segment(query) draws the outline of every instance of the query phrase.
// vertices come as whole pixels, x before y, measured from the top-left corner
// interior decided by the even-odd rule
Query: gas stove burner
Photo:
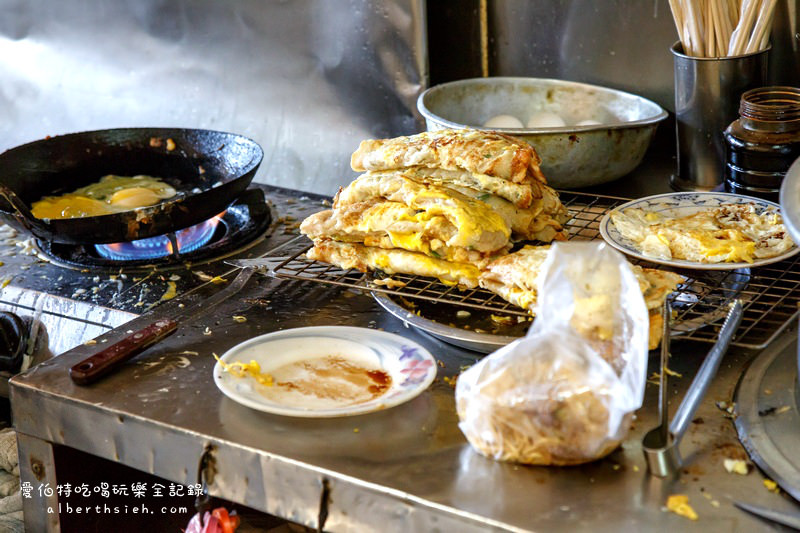
[[[172,234],[129,242],[103,245],[74,245],[36,241],[37,246],[42,255],[54,264],[72,269],[111,272],[132,272],[185,268],[186,264],[198,265],[218,260],[239,253],[256,244],[265,237],[273,221],[272,213],[261,189],[248,189],[223,213],[195,226],[178,231]]]
[[[200,248],[211,240],[220,221],[224,217],[223,213],[196,225],[177,231],[174,236],[165,235],[128,242],[94,245],[97,252],[104,258],[120,261],[128,261],[146,259],[155,259],[172,255],[184,256],[189,253]]]

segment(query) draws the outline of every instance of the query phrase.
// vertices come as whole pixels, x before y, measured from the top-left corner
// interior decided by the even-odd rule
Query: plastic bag
[[[553,244],[539,276],[536,318],[527,335],[489,355],[459,376],[455,393],[460,428],[472,446],[481,453],[495,459],[542,465],[563,465],[584,463],[607,455],[625,438],[630,425],[632,412],[641,407],[646,379],[648,348],[648,314],[639,285],[630,265],[623,256],[602,242],[571,243]]]

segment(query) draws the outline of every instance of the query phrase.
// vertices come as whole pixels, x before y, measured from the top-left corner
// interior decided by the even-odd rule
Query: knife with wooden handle
[[[241,270],[233,281],[226,287],[208,298],[194,304],[178,315],[171,318],[161,318],[146,326],[130,334],[123,339],[103,349],[71,367],[70,372],[71,379],[78,385],[89,385],[113,371],[124,363],[175,332],[178,328],[180,322],[190,320],[213,308],[240,291],[257,269],[253,267],[246,267]]]

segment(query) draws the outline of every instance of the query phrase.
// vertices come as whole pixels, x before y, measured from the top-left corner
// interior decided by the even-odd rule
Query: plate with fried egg
[[[606,213],[600,223],[600,233],[609,244],[627,255],[646,261],[678,268],[713,270],[732,270],[766,265],[787,259],[800,251],[787,232],[778,204],[757,198],[727,193],[709,192],[680,192],[652,196],[631,201]]]

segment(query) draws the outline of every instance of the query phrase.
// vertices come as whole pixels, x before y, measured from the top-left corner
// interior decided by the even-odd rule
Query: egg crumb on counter
[[[749,466],[747,462],[743,460],[726,458],[723,462],[723,466],[728,473],[733,473],[741,475],[747,475],[749,472]]]
[[[667,510],[674,513],[694,521],[698,520],[700,518],[689,503],[689,499],[688,495],[682,494],[674,494],[667,497],[666,508]]]
[[[490,314],[490,317],[493,322],[500,325],[510,325],[514,323],[514,318],[510,316],[506,315],[500,315]]]
[[[780,492],[780,488],[778,487],[777,483],[769,479],[764,479],[763,482],[765,488],[771,492],[778,493]]]
[[[177,291],[176,282],[172,281],[167,282],[167,287],[165,291],[160,298],[159,302],[167,301],[173,299],[177,295]]]

